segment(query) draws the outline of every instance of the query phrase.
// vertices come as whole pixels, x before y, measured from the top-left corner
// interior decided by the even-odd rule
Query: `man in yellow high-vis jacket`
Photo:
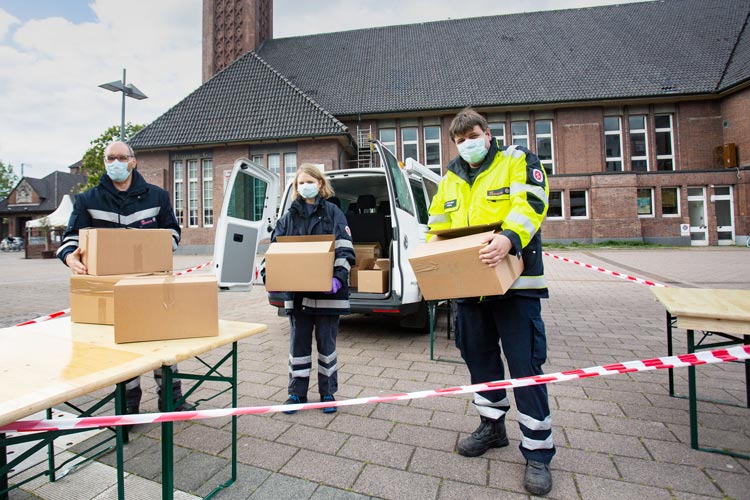
[[[525,270],[504,296],[457,299],[456,344],[470,371],[472,384],[505,379],[505,370],[501,355],[504,350],[511,378],[540,375],[546,358],[546,339],[540,299],[549,297],[543,271],[540,228],[548,208],[548,187],[546,174],[537,157],[527,149],[519,146],[500,147],[497,140],[492,138],[488,124],[484,117],[472,109],[465,109],[456,116],[450,126],[451,137],[461,155],[450,162],[429,210],[429,229],[445,229],[502,222],[502,231],[486,238],[486,244],[477,257],[492,268],[503,259],[522,256]],[[521,435],[520,449],[527,462],[524,481],[525,488],[532,494],[545,495],[552,489],[552,479],[549,465],[555,453],[546,385],[514,389]],[[480,456],[490,448],[507,446],[509,442],[505,431],[505,416],[511,407],[505,390],[475,393],[473,403],[480,416],[481,424],[470,436],[459,442],[457,451],[464,456]]]

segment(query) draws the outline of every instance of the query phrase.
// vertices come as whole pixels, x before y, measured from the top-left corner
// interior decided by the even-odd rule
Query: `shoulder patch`
[[[347,226],[345,226],[345,231],[350,238],[352,237],[350,228],[347,224]]]
[[[543,174],[540,169],[533,169],[533,173],[532,173],[534,180],[535,180],[540,183],[543,182],[544,177]]]

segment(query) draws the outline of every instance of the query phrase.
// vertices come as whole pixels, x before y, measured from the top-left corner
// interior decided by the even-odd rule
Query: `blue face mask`
[[[105,166],[107,174],[113,182],[122,182],[126,180],[130,174],[128,167],[128,163],[116,160],[110,163],[105,163]]]
[[[297,186],[297,190],[303,198],[310,199],[314,198],[318,195],[319,191],[317,184],[309,183],[304,183]]]
[[[467,162],[471,164],[476,164],[481,162],[487,154],[488,150],[485,146],[485,136],[474,139],[467,139],[457,146],[460,156]]]

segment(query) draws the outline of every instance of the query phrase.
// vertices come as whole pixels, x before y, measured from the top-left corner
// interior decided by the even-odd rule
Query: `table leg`
[[[694,449],[699,449],[698,438],[697,398],[696,379],[696,371],[695,366],[688,366],[689,386],[689,402],[690,424],[690,431],[691,447]],[[687,332],[687,339],[688,343],[687,350],[688,354],[694,353],[694,331],[690,328]]]
[[[125,500],[124,489],[124,465],[123,448],[127,433],[123,426],[117,426],[115,430],[116,434],[116,452],[117,472],[118,500]],[[115,402],[116,414],[120,415],[125,413],[125,400],[126,396],[125,387],[125,382],[116,384],[115,393]]]
[[[173,500],[174,491],[173,448],[173,422],[162,422],[162,500]],[[164,405],[166,412],[171,412],[173,408],[173,400],[171,396],[171,391],[173,380],[172,368],[168,366],[162,366],[162,378],[164,398]]]
[[[428,319],[429,323],[430,343],[430,361],[434,360],[434,342],[436,314],[437,314],[435,301],[429,301],[428,304]]]
[[[748,408],[750,408],[750,360],[745,360],[744,364],[745,364],[746,388],[746,403]],[[744,335],[744,345],[750,345],[750,335]]]
[[[672,357],[673,353],[672,335],[673,325],[673,319],[668,310],[666,313],[667,339],[667,355]],[[668,376],[669,394],[672,398],[675,396],[674,379],[674,373],[672,368],[668,368]]]
[[[237,383],[238,365],[238,346],[237,342],[234,342],[232,348],[232,407],[237,409],[238,399]],[[237,416],[233,414],[232,419],[232,472],[230,484],[234,483],[237,478]]]

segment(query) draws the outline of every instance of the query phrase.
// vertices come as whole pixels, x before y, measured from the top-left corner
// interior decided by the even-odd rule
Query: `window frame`
[[[660,202],[661,216],[664,218],[673,218],[681,216],[680,197],[680,186],[663,186],[660,188],[661,204]],[[664,214],[664,191],[667,189],[671,189],[675,190],[677,214]]]
[[[392,128],[383,128],[378,131],[379,135],[379,139],[382,144],[387,148],[395,155],[397,150],[397,136],[398,136],[396,128]],[[383,132],[393,132],[393,141],[385,141],[383,136]]]
[[[589,194],[588,190],[569,190],[568,192],[570,215],[570,220],[584,220],[590,218],[589,199]],[[572,193],[584,193],[584,205],[586,212],[584,216],[578,215],[576,216],[572,215],[573,204],[572,201]]]
[[[405,162],[408,157],[411,157],[418,162],[421,163],[420,155],[419,140],[419,127],[403,127],[400,129],[401,145],[401,161]],[[413,158],[413,156],[407,156],[405,150],[406,146],[413,146],[416,153],[417,158]],[[407,131],[412,131],[413,130],[416,138],[413,140],[409,140],[407,141],[404,137],[404,133]]]
[[[201,160],[202,197],[201,195],[202,209],[202,226],[208,228],[213,227],[214,223],[213,190],[213,158],[205,158]],[[210,170],[210,174],[206,176],[206,170]],[[211,165],[209,169],[205,168],[207,164]]]
[[[439,174],[441,172],[442,164],[442,134],[441,127],[437,125],[430,125],[426,126],[423,126],[424,142],[423,148],[425,163],[424,165]],[[438,160],[438,164],[428,163],[428,156],[427,151],[428,145],[437,145]],[[438,136],[437,139],[427,139],[427,129],[437,129]]]
[[[654,115],[654,125],[655,149],[654,153],[656,158],[656,170],[667,172],[676,170],[674,149],[674,122],[672,113],[661,113]],[[666,132],[669,133],[670,154],[664,154],[660,155],[658,151],[659,140],[656,140],[657,134]],[[656,128],[656,119],[659,117],[666,117],[669,119],[669,128]],[[671,169],[661,169],[659,166],[659,160],[671,160]]]
[[[520,120],[522,121],[512,121],[510,129],[511,129],[511,145],[520,145],[527,148],[529,147],[529,121]],[[513,127],[514,124],[523,124],[525,128],[525,135],[518,135],[514,134]],[[520,138],[525,140],[525,145],[521,144],[517,144],[516,140]]]
[[[603,127],[605,139],[604,145],[605,149],[605,172],[620,172],[624,171],[623,147],[622,118],[621,116],[605,116],[603,122]],[[607,156],[607,136],[614,136],[614,134],[618,136],[620,155],[619,157],[614,157]],[[618,130],[607,130],[606,125],[606,120],[609,118],[616,118],[617,120]],[[619,170],[610,170],[608,164],[611,162],[619,162]]]
[[[187,228],[195,228],[199,227],[200,217],[200,209],[198,187],[200,177],[199,172],[199,162],[197,158],[186,160],[187,184]],[[191,166],[194,166],[194,176],[191,175]]]
[[[555,174],[554,161],[554,125],[552,119],[543,119],[539,120],[535,120],[534,124],[535,132],[535,142],[537,157],[539,157],[539,138],[545,139],[548,138],[550,143],[550,154],[551,158],[548,160],[543,160],[539,158],[540,163],[545,170],[548,176]],[[549,122],[549,133],[537,133],[537,124],[542,122]]]
[[[630,147],[630,170],[634,172],[646,172],[650,171],[649,151],[648,122],[648,114],[637,114],[628,116]],[[644,137],[644,142],[645,156],[633,156],[633,140],[634,130],[636,134],[642,134]],[[630,127],[630,120],[636,117],[643,117],[643,129],[634,129]],[[645,170],[633,168],[633,161],[645,161],[646,166]]]
[[[636,195],[637,205],[637,212],[638,218],[655,218],[654,187],[646,188],[640,187],[636,189],[637,197]],[[651,213],[645,214],[640,213],[640,198],[641,200],[640,191],[648,191],[650,203],[649,202],[650,212]]]
[[[501,140],[500,148],[501,148],[506,146],[506,142],[505,135],[506,131],[505,122],[493,122],[488,124],[489,126],[491,135]],[[502,129],[502,133],[494,134],[495,127]]]
[[[173,209],[179,226],[184,228],[184,216],[185,208],[184,204],[185,186],[185,166],[183,160],[173,160],[172,164],[173,168]],[[178,170],[180,174],[178,179]]]
[[[551,220],[565,220],[565,190],[549,190],[549,200],[552,200],[552,193],[560,193],[560,216],[549,216],[549,208],[547,214],[546,219]]]

